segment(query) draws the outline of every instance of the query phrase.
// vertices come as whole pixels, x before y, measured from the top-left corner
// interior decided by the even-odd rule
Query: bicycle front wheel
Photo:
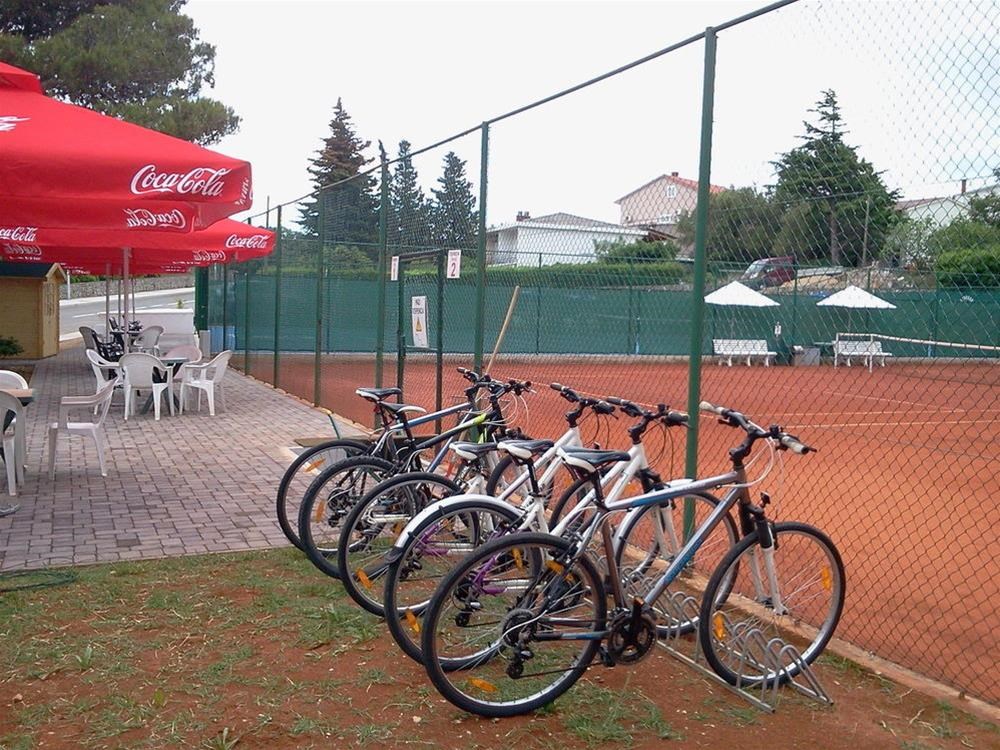
[[[316,478],[305,495],[299,509],[298,528],[303,550],[315,566],[327,575],[336,578],[340,577],[336,556],[342,523],[347,515],[359,500],[376,485],[396,473],[396,467],[389,461],[371,456],[359,456],[346,459],[330,467]]]
[[[440,584],[425,614],[422,647],[426,669],[435,687],[448,700],[461,709],[487,717],[506,717],[525,713],[552,702],[576,682],[596,655],[606,621],[606,597],[600,574],[586,555],[575,556],[570,543],[557,536],[524,532],[487,543],[463,560]]]
[[[810,664],[820,655],[834,633],[843,608],[845,593],[845,572],[840,554],[828,537],[818,529],[802,523],[784,522],[773,525],[774,544],[769,548],[762,548],[757,532],[750,534],[728,552],[714,572],[705,590],[699,620],[699,636],[707,661],[717,674],[731,684],[744,686],[783,683],[801,671],[801,664],[774,638],[794,646],[805,664]]]
[[[345,590],[362,608],[378,616],[384,616],[383,598],[383,582],[389,566],[386,555],[403,529],[416,514],[432,503],[461,491],[461,484],[446,477],[426,472],[415,472],[396,476],[377,485],[358,502],[344,520],[338,544],[337,565]]]

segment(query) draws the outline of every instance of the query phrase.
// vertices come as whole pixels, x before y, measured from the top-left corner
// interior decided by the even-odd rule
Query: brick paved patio
[[[116,398],[106,424],[108,440],[108,477],[101,477],[94,446],[91,440],[60,435],[54,481],[47,476],[47,423],[57,420],[60,396],[92,394],[96,382],[80,348],[71,348],[36,365],[31,381],[37,400],[28,407],[28,466],[26,481],[17,498],[0,497],[0,507],[11,501],[21,504],[19,512],[0,519],[0,570],[251,549],[287,544],[274,518],[274,493],[296,438],[333,435],[326,415],[261,383],[230,370],[225,378],[227,409],[210,418],[207,410],[171,417],[165,412],[158,424],[151,413],[124,420],[120,394]]]

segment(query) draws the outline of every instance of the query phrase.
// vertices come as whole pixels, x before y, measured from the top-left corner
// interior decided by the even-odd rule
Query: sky
[[[638,58],[761,6],[760,1],[557,2],[484,1],[442,2],[349,2],[280,0],[190,0],[185,11],[217,51],[214,95],[242,116],[241,129],[212,148],[251,161],[254,171],[255,213],[309,192],[307,163],[327,133],[333,107],[339,96],[373,157],[380,139],[391,156],[405,137],[416,149]],[[806,0],[718,35],[712,181],[724,187],[773,183],[772,159],[795,146],[810,108],[828,87],[838,92],[851,143],[883,173],[887,183],[908,198],[955,194],[963,176],[973,187],[986,183],[1000,149],[1000,48],[996,33],[1000,12],[993,0],[931,4],[906,0]],[[520,210],[539,215],[560,211],[608,221],[620,219],[615,200],[660,174],[674,172],[697,179],[704,49],[699,43],[491,127],[490,139],[488,223],[509,223]],[[480,142],[478,132],[413,160],[426,193],[434,185],[448,148],[466,160],[469,174],[478,191]]]

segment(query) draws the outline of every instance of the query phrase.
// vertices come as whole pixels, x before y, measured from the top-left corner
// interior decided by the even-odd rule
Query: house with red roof
[[[652,230],[673,238],[677,237],[676,225],[685,212],[694,211],[697,204],[697,180],[680,177],[678,171],[658,176],[615,201],[619,205],[621,214],[620,225]],[[724,187],[712,185],[709,189],[713,194],[724,191]]]

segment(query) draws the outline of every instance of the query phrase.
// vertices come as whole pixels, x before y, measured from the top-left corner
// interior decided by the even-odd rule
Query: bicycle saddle
[[[514,457],[527,460],[534,455],[539,455],[550,449],[554,445],[554,441],[542,439],[540,440],[513,440],[503,441],[497,444],[498,449],[508,453]]]
[[[566,463],[589,473],[596,473],[602,467],[607,465],[630,460],[631,456],[627,452],[621,451],[613,451],[592,449],[579,447],[568,447],[560,450],[562,456]]]
[[[372,401],[381,401],[388,397],[402,394],[402,390],[397,387],[382,388],[366,387],[361,387],[356,389],[355,393],[363,398]]]
[[[480,443],[464,441],[457,441],[450,444],[450,449],[458,456],[466,460],[474,460],[479,457],[483,456],[496,450],[498,445],[493,442]]]

